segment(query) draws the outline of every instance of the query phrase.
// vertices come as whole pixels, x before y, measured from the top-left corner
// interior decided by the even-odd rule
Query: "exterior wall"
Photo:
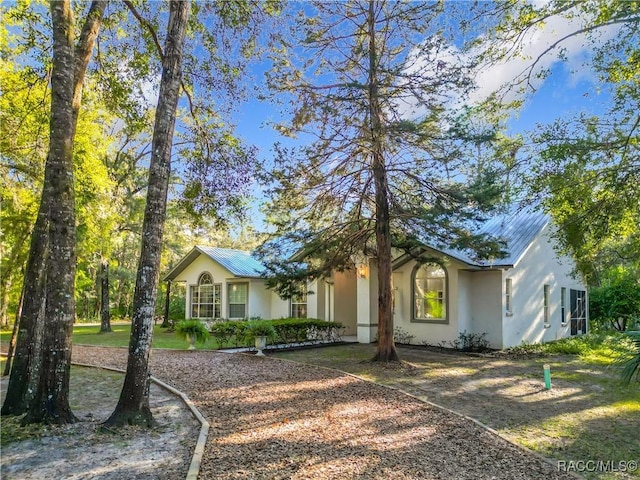
[[[356,335],[357,303],[356,280],[356,273],[352,270],[345,270],[344,272],[333,272],[333,321],[340,322],[345,328],[344,335]]]
[[[228,306],[228,285],[234,283],[248,283],[247,316],[259,316],[264,319],[275,318],[288,315],[288,301],[281,300],[276,293],[267,289],[264,281],[260,279],[251,279],[235,277],[231,272],[204,255],[200,255],[189,265],[183,271],[174,281],[181,281],[186,283],[186,317],[191,318],[191,294],[190,287],[196,285],[201,274],[206,271],[211,274],[214,284],[221,284],[221,313],[223,318],[228,318],[229,311]],[[286,312],[282,315],[273,316],[281,311]]]
[[[502,303],[503,347],[517,346],[523,342],[540,343],[570,336],[570,322],[561,322],[561,288],[565,286],[567,293],[567,301],[566,310],[570,310],[569,291],[573,289],[586,291],[586,287],[580,280],[572,278],[571,273],[574,263],[568,256],[558,259],[553,248],[553,242],[549,236],[549,226],[547,226],[529,248],[516,266],[502,273]],[[547,328],[544,324],[543,284],[550,285],[550,323]],[[510,316],[506,311],[504,292],[505,278],[512,278],[512,311]]]
[[[467,332],[479,334],[486,333],[486,340],[488,340],[491,348],[503,348],[502,316],[503,302],[502,272],[499,270],[477,271],[470,272],[469,293],[471,321],[471,328],[467,328]]]
[[[464,305],[460,305],[458,292],[459,276],[462,265],[454,261],[442,262],[447,274],[447,293],[446,297],[447,307],[447,323],[433,323],[413,320],[413,271],[417,263],[413,260],[394,271],[395,312],[394,317],[394,328],[399,327],[403,332],[414,336],[411,343],[419,345],[425,343],[432,345],[454,341],[458,336],[460,311],[465,312],[469,309]]]

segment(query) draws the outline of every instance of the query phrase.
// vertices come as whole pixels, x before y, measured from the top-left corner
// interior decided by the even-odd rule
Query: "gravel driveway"
[[[531,454],[523,451],[469,421],[425,404],[401,393],[330,370],[296,364],[276,359],[237,354],[155,350],[152,354],[152,374],[187,394],[211,425],[199,479],[305,479],[344,478],[381,479],[550,479],[573,478]],[[126,349],[74,346],[73,358],[75,362],[124,368]]]

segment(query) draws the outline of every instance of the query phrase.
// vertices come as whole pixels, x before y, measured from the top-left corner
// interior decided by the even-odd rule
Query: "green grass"
[[[613,364],[621,358],[630,355],[633,351],[633,345],[628,336],[620,333],[590,333],[590,334],[572,337],[542,344],[523,344],[519,346],[508,349],[507,352],[547,355],[565,354],[570,355],[576,355],[582,360],[590,364],[609,365]]]
[[[73,344],[78,345],[82,344],[87,345],[121,347],[128,347],[131,327],[129,324],[119,324],[111,326],[114,332],[99,334],[99,326],[78,324],[74,325],[73,334]],[[177,349],[188,349],[188,344],[186,341],[181,339],[173,332],[169,332],[158,325],[155,325],[152,346],[154,348]],[[197,346],[197,349],[212,349],[217,348],[215,340],[209,339],[205,344]],[[4,344],[10,342],[11,332],[2,332],[0,335],[0,342]]]
[[[97,368],[89,368],[72,366],[70,373],[69,403],[72,410],[76,415],[80,412],[93,412],[105,405],[116,405],[120,394],[124,378],[123,374]],[[40,438],[46,436],[67,435],[64,427],[37,424],[22,426],[20,422],[22,417],[5,416],[0,423],[0,446],[5,446],[13,442]],[[5,360],[1,360],[0,368],[4,369]],[[83,419],[81,413],[79,419]]]

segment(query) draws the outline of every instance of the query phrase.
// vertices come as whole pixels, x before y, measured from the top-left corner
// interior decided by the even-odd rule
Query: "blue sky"
[[[530,89],[523,94],[513,94],[512,98],[520,98],[524,100],[523,108],[508,121],[507,133],[511,135],[531,131],[539,124],[548,124],[559,118],[575,117],[581,113],[597,114],[603,112],[609,100],[608,91],[600,92],[588,62],[594,43],[585,40],[584,36],[572,36],[560,45],[565,48],[566,61],[558,60],[558,48],[541,56],[533,74],[548,68],[552,73],[544,79],[532,79],[534,90]],[[581,28],[587,19],[578,17],[571,19],[550,17],[542,29],[533,30],[523,40],[520,55],[498,64],[486,68],[477,75],[478,88],[475,100],[484,98],[504,83],[512,81],[550,46],[559,39]],[[267,123],[280,117],[281,111],[268,103],[254,100],[242,105],[234,119],[238,124],[237,133],[247,142],[259,147],[259,158],[264,161],[270,161],[273,142],[284,141]],[[595,44],[599,45],[615,34],[615,30],[603,30]],[[261,71],[255,70],[256,81],[261,81]],[[257,213],[251,216],[256,219]]]

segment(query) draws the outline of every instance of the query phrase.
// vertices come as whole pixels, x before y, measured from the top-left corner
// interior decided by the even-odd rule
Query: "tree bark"
[[[101,273],[100,277],[101,283],[101,300],[100,304],[101,324],[99,333],[107,333],[112,332],[110,321],[109,292],[109,264],[108,260],[104,259],[101,262]]]
[[[19,323],[15,352],[5,399],[0,415],[22,415],[26,410],[35,388],[28,388],[38,376],[41,356],[40,352],[42,334],[44,327],[45,291],[46,277],[46,264],[48,253],[48,217],[50,201],[50,190],[45,182],[42,194],[38,213],[31,238],[30,251],[24,276],[23,294],[24,301]]]
[[[75,312],[74,291],[75,269],[75,198],[73,180],[73,154],[74,114],[73,110],[74,76],[68,73],[74,71],[73,20],[70,2],[51,2],[53,44],[52,99],[50,121],[50,144],[45,173],[45,181],[51,190],[48,237],[49,241],[49,260],[46,265],[45,310],[45,321],[47,325],[43,337],[41,367],[34,397],[29,406],[24,422],[69,423],[75,421],[68,402],[68,397],[71,351],[71,333]]]
[[[382,111],[379,100],[378,56],[376,43],[375,2],[370,0],[368,14],[369,60],[369,80],[368,85],[372,157],[372,166],[375,189],[375,232],[378,269],[378,345],[373,361],[395,361],[399,360],[393,337],[392,285],[390,216],[389,208],[387,170],[384,156]]]
[[[151,426],[154,421],[148,404],[149,358],[153,333],[153,322],[157,292],[170,170],[171,154],[176,112],[182,77],[182,57],[185,34],[190,2],[185,0],[171,2],[162,73],[154,130],[147,197],[142,233],[142,243],[134,295],[134,306],[126,376],[118,403],[113,413],[106,421],[105,425],[124,425],[131,424]]]
[[[51,82],[52,98],[50,121],[50,149],[45,167],[45,177],[38,215],[33,231],[25,276],[24,303],[17,340],[15,356],[2,414],[20,414],[30,410],[24,421],[61,423],[74,420],[68,405],[68,383],[71,346],[70,340],[72,322],[75,316],[74,292],[75,268],[75,200],[73,186],[72,150],[80,104],[84,76],[108,0],[96,0],[91,4],[75,53],[73,46],[73,20],[69,1],[51,2],[54,47],[53,69]],[[46,317],[48,322],[47,339],[43,339],[45,312],[54,314]],[[54,277],[54,282],[48,282],[49,274]]]
[[[9,375],[11,371],[13,357],[16,345],[21,313],[23,304],[24,296],[24,287],[21,291],[16,312],[16,314],[9,346],[5,367],[2,375],[5,376]]]

